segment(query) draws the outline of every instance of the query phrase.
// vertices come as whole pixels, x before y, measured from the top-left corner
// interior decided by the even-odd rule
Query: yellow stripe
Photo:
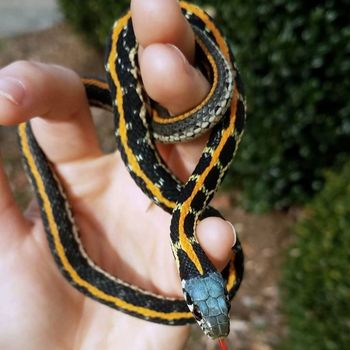
[[[116,107],[117,105],[120,120],[119,123],[119,135],[128,160],[127,162],[131,167],[133,172],[144,181],[147,187],[158,200],[166,206],[172,209],[175,207],[175,202],[171,201],[164,197],[162,193],[147,176],[142,170],[132,150],[128,145],[127,141],[128,141],[124,109],[122,89],[115,67],[116,51],[116,46],[120,33],[130,18],[130,12],[129,12],[117,22],[117,24],[113,31],[111,52],[108,60],[111,76],[116,87]]]
[[[191,205],[193,200],[195,196],[200,190],[204,185],[205,180],[212,168],[217,164],[219,157],[226,142],[228,138],[232,133],[234,129],[236,108],[238,93],[235,89],[233,99],[233,105],[230,118],[230,123],[224,134],[223,134],[219,144],[212,156],[211,162],[207,168],[203,172],[199,177],[190,197],[184,202],[182,206],[180,211],[179,226],[179,240],[182,248],[186,253],[193,263],[194,263],[200,274],[203,274],[203,269],[199,259],[193,248],[193,247],[184,228],[184,223],[186,217],[190,211]]]
[[[218,71],[217,66],[213,57],[201,41],[197,40],[197,42],[200,46],[202,50],[206,53],[207,58],[212,68],[213,72],[213,82],[211,88],[209,92],[202,102],[194,108],[183,114],[178,115],[173,117],[160,117],[157,111],[153,109],[152,119],[156,122],[160,124],[165,124],[177,122],[186,119],[190,115],[195,113],[206,105],[213,94],[218,84]]]
[[[229,49],[225,41],[220,32],[212,21],[211,19],[202,9],[195,5],[185,2],[181,1],[180,3],[181,7],[182,8],[190,12],[191,12],[197,16],[204,22],[206,26],[213,34],[222,52],[227,60],[230,61]]]
[[[52,236],[56,252],[64,269],[67,271],[73,281],[78,285],[86,289],[94,296],[100,299],[114,304],[121,309],[139,314],[145,317],[156,318],[160,318],[166,320],[188,319],[192,318],[192,313],[188,312],[173,312],[167,313],[153,310],[128,303],[121,299],[107,294],[79,276],[79,275],[69,261],[65,253],[65,250],[60,239],[59,231],[53,213],[50,201],[46,192],[44,183],[37,168],[29,147],[26,131],[26,123],[19,124],[19,132],[22,150],[27,161],[31,173],[34,178],[39,194],[43,203],[43,208],[48,221],[51,236]]]

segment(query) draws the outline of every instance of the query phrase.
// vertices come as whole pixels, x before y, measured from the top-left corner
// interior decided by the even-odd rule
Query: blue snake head
[[[214,339],[219,338],[223,338],[228,335],[230,328],[230,323],[229,314],[230,306],[224,281],[221,275],[217,272],[212,272],[203,277],[195,277],[187,280],[183,280],[183,290],[186,303],[193,314],[197,322],[204,332],[205,334]]]

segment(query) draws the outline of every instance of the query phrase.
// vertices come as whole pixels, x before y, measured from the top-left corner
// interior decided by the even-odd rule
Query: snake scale
[[[105,64],[108,83],[90,79],[83,80],[90,104],[104,108],[112,108],[115,120],[115,131],[118,149],[132,178],[148,197],[172,216],[170,229],[171,245],[182,283],[185,300],[169,298],[146,291],[127,283],[108,273],[94,263],[84,249],[79,236],[79,230],[74,220],[74,208],[70,207],[68,198],[58,176],[36,140],[29,121],[18,126],[19,141],[26,171],[32,183],[40,207],[50,249],[59,269],[70,284],[86,295],[108,306],[139,318],[154,322],[171,325],[181,325],[197,321],[205,333],[212,338],[222,338],[228,335],[230,301],[239,288],[243,273],[243,252],[238,239],[232,250],[230,261],[222,272],[218,272],[202,250],[196,238],[195,232],[198,221],[211,216],[221,217],[220,213],[208,205],[223,178],[235,154],[243,132],[245,117],[245,102],[241,79],[229,46],[212,19],[200,7],[184,2],[179,2],[183,13],[192,26],[196,39],[196,62],[211,83],[211,91],[199,106],[181,115],[171,116],[146,96],[142,83],[137,62],[138,45],[136,41],[130,11],[115,22],[107,47]],[[196,167],[186,183],[181,183],[170,171],[157,152],[153,141],[176,142],[193,138],[211,128],[209,138]]]

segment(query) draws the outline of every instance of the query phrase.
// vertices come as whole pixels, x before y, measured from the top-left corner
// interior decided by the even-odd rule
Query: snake
[[[108,41],[105,60],[106,80],[82,79],[90,105],[113,111],[117,148],[129,173],[135,182],[151,200],[171,215],[170,233],[171,247],[181,280],[184,298],[174,298],[156,294],[122,280],[106,271],[90,258],[81,242],[79,228],[74,218],[74,210],[60,178],[37,141],[29,120],[18,125],[18,137],[25,170],[34,190],[40,209],[50,251],[60,271],[70,284],[85,295],[112,308],[147,321],[174,326],[197,322],[206,335],[214,339],[227,337],[230,329],[230,302],[239,288],[243,277],[243,250],[238,239],[232,248],[229,262],[222,272],[218,272],[202,249],[196,237],[196,228],[200,220],[209,217],[224,217],[209,204],[225,175],[236,152],[243,133],[246,115],[245,99],[242,81],[230,46],[212,18],[201,8],[186,2],[180,2],[181,11],[191,25],[195,35],[197,68],[203,72],[211,84],[209,93],[198,106],[180,115],[172,115],[161,106],[148,97],[143,86],[138,63],[138,44],[135,37],[130,10],[115,22]],[[187,182],[183,183],[170,171],[156,149],[156,142],[172,143],[190,140],[202,134],[208,130],[210,134],[197,165]]]

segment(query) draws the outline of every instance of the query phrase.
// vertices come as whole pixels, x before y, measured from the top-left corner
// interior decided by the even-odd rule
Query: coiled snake
[[[196,37],[196,58],[199,66],[213,85],[209,94],[199,106],[182,115],[170,116],[146,96],[139,75],[137,60],[138,45],[135,39],[130,12],[118,20],[114,25],[108,46],[105,63],[108,84],[95,80],[83,80],[90,103],[107,108],[112,106],[115,119],[115,130],[119,152],[130,174],[137,184],[154,202],[172,215],[170,231],[171,245],[182,283],[185,300],[167,298],[142,290],[136,286],[130,285],[111,275],[99,267],[90,259],[81,243],[73,214],[63,187],[35,138],[29,122],[21,124],[18,129],[20,145],[27,173],[33,185],[40,207],[50,249],[59,268],[70,284],[86,295],[113,308],[143,319],[164,324],[179,325],[197,321],[207,335],[213,338],[225,337],[229,331],[229,316],[230,302],[239,287],[243,272],[243,254],[239,241],[233,247],[230,261],[222,273],[218,272],[202,250],[195,236],[197,221],[210,216],[222,216],[208,205],[224,176],[235,153],[243,131],[245,116],[245,104],[240,77],[229,46],[211,18],[202,9],[181,1],[182,11],[192,26]],[[171,173],[156,151],[154,144],[154,138],[163,142],[174,142],[191,139],[207,130],[211,129],[210,136],[197,165],[187,182],[183,184]]]

